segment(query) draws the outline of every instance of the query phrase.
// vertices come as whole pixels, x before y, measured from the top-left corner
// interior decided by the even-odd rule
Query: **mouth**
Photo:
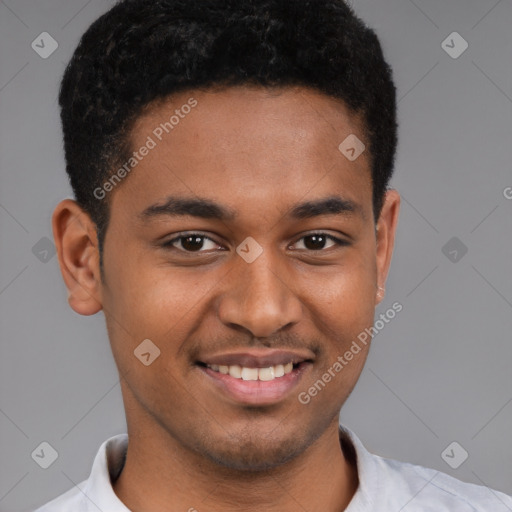
[[[224,375],[228,375],[233,378],[240,379],[246,381],[271,381],[275,379],[280,378],[292,372],[294,368],[298,366],[293,364],[292,361],[284,365],[282,364],[260,368],[254,367],[256,368],[237,365],[223,365],[209,364],[205,366],[213,371]]]
[[[243,404],[262,405],[274,404],[283,400],[289,395],[313,364],[313,353],[299,353],[280,351],[267,351],[265,352],[235,353],[216,355],[195,363],[199,369],[214,385],[216,390],[232,401]]]

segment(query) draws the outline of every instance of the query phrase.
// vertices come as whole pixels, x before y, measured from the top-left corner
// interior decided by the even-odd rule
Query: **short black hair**
[[[243,85],[254,85],[266,87],[303,86],[343,101],[352,113],[361,114],[370,157],[374,215],[377,222],[382,206],[385,192],[393,171],[397,142],[396,91],[390,66],[385,62],[377,34],[363,23],[343,0],[121,0],[94,22],[83,35],[64,73],[59,94],[67,173],[77,202],[90,216],[97,228],[100,253],[109,221],[109,196],[101,199],[94,193],[132,154],[130,135],[134,123],[146,107],[173,94],[188,90]]]

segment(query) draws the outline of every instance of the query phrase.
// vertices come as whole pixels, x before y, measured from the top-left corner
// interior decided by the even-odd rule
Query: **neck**
[[[226,512],[243,510],[250,511],[286,512],[300,509],[339,512],[347,507],[358,486],[357,468],[349,450],[345,454],[340,444],[337,418],[326,431],[302,454],[289,462],[271,470],[254,472],[232,470],[214,463],[184,449],[163,430],[156,428],[151,436],[146,429],[129,429],[129,444],[125,464],[120,476],[113,484],[114,490],[121,501],[133,512],[169,512],[179,510],[195,511]]]

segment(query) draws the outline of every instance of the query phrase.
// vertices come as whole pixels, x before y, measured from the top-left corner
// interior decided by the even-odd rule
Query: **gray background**
[[[435,468],[460,478],[512,494],[512,271],[512,200],[505,198],[512,185],[512,0],[353,0],[354,9],[380,34],[386,56],[394,69],[399,99],[400,143],[393,185],[402,193],[403,202],[397,243],[385,299],[377,312],[384,312],[395,300],[403,304],[403,311],[375,337],[366,369],[341,415],[342,422],[356,431],[368,448],[378,454]],[[0,2],[0,153],[1,175],[0,204],[1,263],[0,268],[1,343],[0,372],[0,511],[27,511],[61,493],[87,477],[94,455],[103,439],[126,430],[118,379],[105,331],[103,316],[81,317],[70,310],[55,256],[45,252],[45,237],[51,238],[51,213],[57,202],[71,193],[65,176],[57,102],[58,83],[82,32],[113,2],[96,0],[6,0]],[[32,460],[31,453],[44,440],[60,453],[56,462],[45,471]],[[455,440],[470,454],[458,470],[447,466],[440,453]],[[30,45],[43,31],[49,32],[60,46],[49,58],[43,60]],[[457,60],[449,56],[441,44],[454,30],[470,44]],[[451,261],[441,250],[452,237],[458,237],[457,262]],[[460,259],[462,243],[469,251]]]

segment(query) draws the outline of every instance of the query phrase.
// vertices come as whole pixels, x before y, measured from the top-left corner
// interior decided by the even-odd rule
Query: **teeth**
[[[238,365],[232,365],[230,366],[229,367],[229,375],[232,377],[240,379],[242,378],[242,367],[241,367]]]
[[[258,369],[256,368],[251,368],[243,367],[241,373],[242,380],[247,380],[245,381],[252,380],[258,380]]]
[[[291,361],[285,365],[279,364],[281,365],[272,366],[264,368],[256,368],[242,367],[238,365],[207,365],[209,368],[222,374],[229,374],[231,377],[248,381],[270,381],[290,373],[293,369],[293,363]]]
[[[264,381],[269,381],[274,379],[275,377],[274,369],[273,367],[269,367],[267,368],[260,368],[258,371],[258,376],[259,380]]]
[[[276,365],[274,368],[274,373],[275,377],[281,377],[285,375],[284,366],[282,365]]]

